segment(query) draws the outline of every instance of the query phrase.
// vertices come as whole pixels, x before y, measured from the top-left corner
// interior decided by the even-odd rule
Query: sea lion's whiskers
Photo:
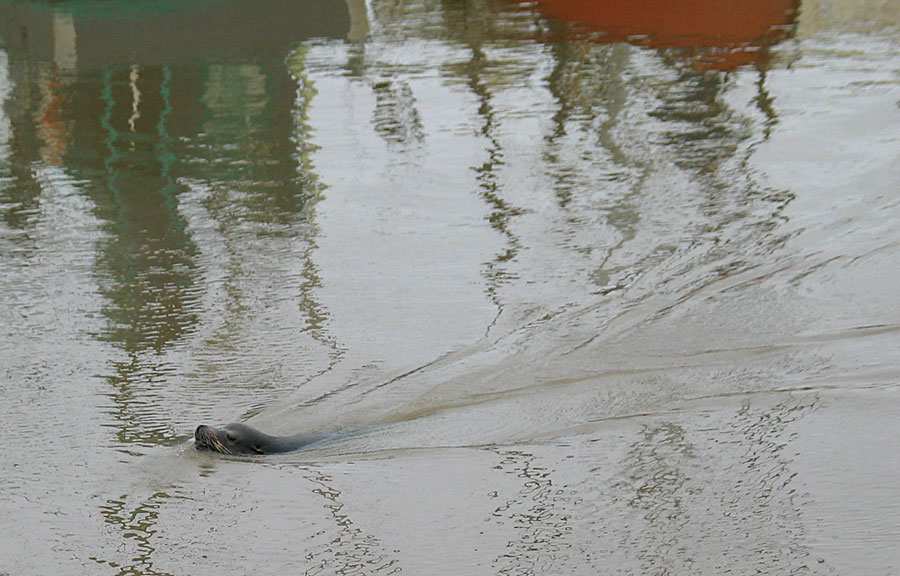
[[[224,454],[230,454],[229,450],[215,437],[207,437],[207,445],[217,452]]]
[[[223,445],[221,441],[217,438],[214,432],[209,428],[203,428],[197,431],[197,441],[200,446],[204,447],[223,454],[231,454],[231,451]]]

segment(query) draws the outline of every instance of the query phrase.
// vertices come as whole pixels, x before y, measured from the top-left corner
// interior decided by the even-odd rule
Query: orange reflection
[[[689,58],[698,68],[706,70],[727,70],[745,64],[763,61],[767,58],[766,49],[788,37],[792,31],[799,0],[595,0],[583,1],[561,0],[538,0],[529,4],[551,19],[573,24],[591,40],[598,42],[624,42],[669,51],[673,54]],[[527,0],[515,0],[523,4]]]
[[[57,166],[62,164],[63,157],[68,147],[69,135],[69,124],[65,119],[65,98],[60,94],[65,85],[54,74],[49,78],[45,78],[41,86],[43,99],[38,116],[39,133],[43,142],[40,151],[41,158],[47,164]]]

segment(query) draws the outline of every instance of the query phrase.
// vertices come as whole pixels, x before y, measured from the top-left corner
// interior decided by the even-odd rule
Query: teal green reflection
[[[111,18],[134,17],[144,14],[174,11],[188,11],[200,8],[214,9],[217,4],[221,4],[223,0],[121,0],[114,2],[102,0],[46,0],[44,1],[17,1],[9,3],[24,5],[43,12],[52,13],[65,13],[90,18]]]

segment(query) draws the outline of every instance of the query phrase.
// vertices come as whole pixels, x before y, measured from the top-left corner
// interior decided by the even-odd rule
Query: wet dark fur
[[[208,450],[224,454],[236,455],[241,454],[269,454],[293,451],[317,442],[328,436],[321,434],[305,434],[290,436],[277,436],[269,435],[247,425],[238,423],[231,423],[219,428],[203,425],[198,426],[195,432],[195,447],[199,450]]]

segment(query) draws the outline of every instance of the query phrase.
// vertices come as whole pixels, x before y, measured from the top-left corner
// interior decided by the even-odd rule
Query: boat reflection
[[[793,34],[799,2],[795,0],[732,0],[725,2],[710,0],[609,0],[586,2],[571,2],[564,0],[540,0],[529,5],[551,20],[569,24],[569,33],[602,43],[624,42],[665,51],[672,56],[684,59],[699,70],[728,70],[747,64],[762,65],[769,59],[768,49]]]
[[[186,2],[131,0],[117,3],[81,1],[49,4],[40,2],[0,2],[0,36],[10,52],[26,52],[33,60],[52,60],[62,69],[87,69],[113,65],[139,64],[144,66],[214,61],[255,61],[272,54],[280,54],[282,59],[297,42],[314,37],[345,38],[351,26],[348,4],[342,1],[322,2],[311,0],[272,0],[262,3],[243,0],[195,0]]]

